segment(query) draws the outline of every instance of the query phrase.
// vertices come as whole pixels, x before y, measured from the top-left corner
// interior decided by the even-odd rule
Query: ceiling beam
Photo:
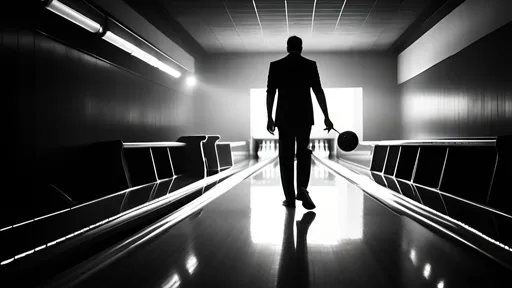
[[[333,32],[335,32],[339,24],[340,19],[343,11],[346,4],[347,0],[344,0],[344,1],[341,8],[336,24]]]
[[[224,6],[232,23],[239,38],[242,43],[242,44],[244,47],[244,49],[246,49],[245,45],[241,37],[236,25],[226,4],[226,1],[223,1]]]
[[[285,4],[286,21],[287,29],[287,33],[288,37],[290,37],[289,26],[288,16],[287,5],[287,0],[284,0]]]
[[[466,0],[433,0],[431,3],[417,18],[398,38],[389,48],[389,52],[398,55],[406,49],[434,26],[441,20]]]
[[[199,43],[179,22],[175,20],[172,14],[166,8],[155,1],[122,0],[127,4],[166,36],[189,53],[195,58],[199,58],[201,60],[206,59],[208,52]]]
[[[264,33],[261,22],[259,16],[255,1],[253,0],[252,0],[255,11],[258,21],[262,35],[264,41],[266,46],[268,47],[268,43],[266,41]]]
[[[316,4],[317,0],[315,0],[314,3],[312,17],[311,30],[311,34],[313,34],[314,24],[314,19],[316,7]]]
[[[362,29],[365,24],[366,24],[367,20],[372,12],[374,8],[378,1],[379,0],[375,0],[375,1],[372,6],[362,25],[360,26],[358,30]]]

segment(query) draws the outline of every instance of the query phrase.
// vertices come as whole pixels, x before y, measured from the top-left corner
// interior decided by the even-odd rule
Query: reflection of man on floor
[[[308,259],[307,252],[307,234],[309,228],[316,216],[316,214],[312,211],[305,213],[300,221],[297,221],[297,247],[294,247],[293,226],[295,218],[295,209],[286,209],[282,249],[278,270],[277,287],[284,287],[305,288],[310,287]]]
[[[316,62],[305,58],[301,56],[302,48],[302,40],[296,36],[291,36],[287,42],[287,50],[289,54],[285,57],[270,64],[267,87],[267,113],[268,117],[267,130],[273,135],[276,126],[279,133],[279,159],[282,184],[286,200],[282,204],[287,207],[295,207],[294,168],[295,141],[297,144],[297,200],[301,201],[305,209],[314,209],[315,205],[309,196],[307,189],[309,182],[311,166],[311,155],[312,151],[308,149],[310,138],[311,128],[314,123],[313,116],[313,109],[310,91],[312,87],[325,118],[324,123],[328,132],[333,128],[333,124],[329,118],[324,92],[321,85]],[[272,118],[272,111],[276,90],[278,90],[278,97],[275,122]]]

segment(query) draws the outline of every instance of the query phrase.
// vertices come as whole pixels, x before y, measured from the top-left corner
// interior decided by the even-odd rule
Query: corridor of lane
[[[284,197],[280,183],[279,167],[277,162],[273,162],[180,223],[124,255],[77,284],[76,287],[328,287],[464,287],[482,285],[493,287],[506,287],[503,270],[487,258],[469,249],[459,246],[411,220],[392,212],[342,177],[332,174],[323,166],[313,164],[309,191],[317,206],[315,210],[309,212],[298,205],[295,210],[280,206]]]

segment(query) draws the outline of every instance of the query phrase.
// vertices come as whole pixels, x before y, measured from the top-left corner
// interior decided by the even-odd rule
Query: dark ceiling
[[[453,9],[463,1],[435,0],[225,0],[146,0],[144,4],[128,0],[134,9],[152,9],[155,13],[144,13],[146,18],[160,17],[159,21],[148,19],[151,23],[160,23],[156,27],[162,30],[162,19],[166,20],[171,29],[199,44],[206,52],[215,53],[254,52],[281,52],[285,49],[287,37],[293,35],[302,37],[304,49],[311,52],[368,51],[376,51],[404,49],[404,45],[425,31],[425,23],[432,22],[432,18],[437,18],[436,22],[440,20],[439,13],[449,5]]]

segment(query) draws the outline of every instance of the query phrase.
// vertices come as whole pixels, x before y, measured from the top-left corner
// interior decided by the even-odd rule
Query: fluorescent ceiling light
[[[181,76],[180,72],[159,61],[158,59],[142,50],[124,39],[109,31],[107,31],[102,38],[112,44],[136,57],[152,66],[156,67],[168,74],[176,78]],[[93,33],[101,33],[102,29],[101,25],[97,23],[62,3],[56,0],[54,0],[46,7],[51,11],[67,19]],[[194,82],[192,85],[196,83],[192,80]]]
[[[101,33],[102,29],[101,25],[97,23],[78,12],[65,5],[57,0],[54,0],[46,7],[51,11],[67,19],[76,24],[93,33]]]
[[[179,78],[181,75],[182,74],[178,71],[172,68],[161,62],[160,63],[158,67],[158,68],[164,72],[176,78]]]
[[[158,67],[161,62],[156,58],[147,53],[142,50],[138,48],[136,48],[131,54],[136,57],[152,66]]]
[[[108,30],[102,38],[121,49],[127,52],[133,56],[136,57],[150,65],[156,67],[166,73],[176,78],[180,78],[181,74],[180,72],[168,66],[160,61],[155,57],[151,55],[115,34],[109,31]]]
[[[132,44],[118,36],[113,33],[109,31],[108,30],[102,38],[107,41],[121,49],[131,54],[138,48]]]

